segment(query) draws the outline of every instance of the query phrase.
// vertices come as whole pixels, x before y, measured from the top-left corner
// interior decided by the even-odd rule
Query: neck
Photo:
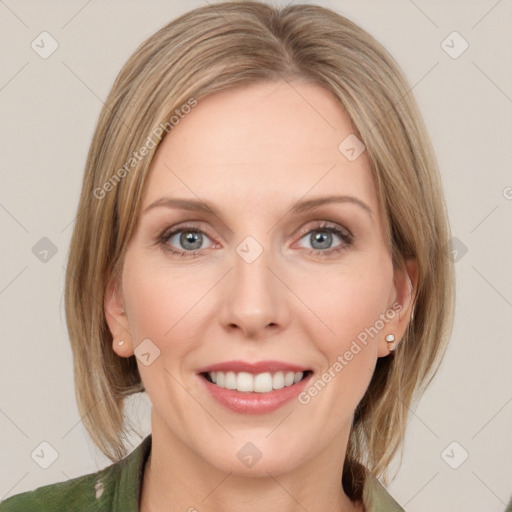
[[[293,512],[306,510],[310,512],[354,512],[364,510],[361,502],[352,502],[344,492],[341,483],[342,469],[349,432],[342,433],[313,460],[307,461],[289,471],[267,471],[259,477],[248,476],[231,471],[222,471],[194,453],[171,432],[168,427],[152,408],[152,448],[144,470],[140,508],[141,512],[172,512],[176,511],[201,512],[212,512],[220,510],[227,512],[252,512],[264,510],[270,512]]]

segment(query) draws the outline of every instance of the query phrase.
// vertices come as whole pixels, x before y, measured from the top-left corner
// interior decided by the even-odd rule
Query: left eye
[[[337,227],[317,227],[310,230],[300,240],[306,239],[309,243],[308,249],[324,251],[327,250],[334,249],[344,243],[349,243],[349,235]],[[338,245],[338,246],[332,247],[333,239],[333,235],[342,241]]]

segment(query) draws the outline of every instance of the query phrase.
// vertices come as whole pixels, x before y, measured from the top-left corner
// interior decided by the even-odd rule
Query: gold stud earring
[[[394,351],[396,347],[396,345],[394,342],[395,340],[395,336],[392,334],[388,334],[390,335],[386,335],[385,339],[388,344],[388,348],[390,351]]]

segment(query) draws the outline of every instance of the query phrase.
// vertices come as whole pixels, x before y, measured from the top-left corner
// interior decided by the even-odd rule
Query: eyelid
[[[212,238],[207,229],[204,229],[200,223],[195,221],[185,221],[182,223],[175,224],[164,229],[161,235],[163,237],[168,237],[179,232],[188,230],[191,231],[197,231],[207,235],[210,238]]]
[[[344,226],[334,222],[318,219],[320,220],[314,220],[307,223],[306,226],[301,228],[298,234],[298,236],[302,237],[312,231],[319,230],[326,228],[332,228],[343,232],[346,236],[352,240],[354,238],[350,230]]]

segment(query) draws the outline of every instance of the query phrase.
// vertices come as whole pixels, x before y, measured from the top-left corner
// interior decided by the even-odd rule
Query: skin
[[[412,260],[394,273],[367,153],[350,162],[337,148],[342,140],[354,131],[346,114],[330,93],[314,83],[278,81],[252,85],[208,96],[162,141],[153,159],[141,211],[163,196],[199,199],[214,204],[221,216],[157,206],[141,214],[136,232],[127,249],[120,283],[110,283],[105,295],[105,315],[115,342],[113,348],[120,357],[129,357],[142,340],[149,338],[161,353],[148,367],[137,360],[140,374],[152,404],[152,454],[144,471],[141,511],[250,511],[363,511],[361,502],[352,503],[339,484],[354,410],[367,389],[378,358],[390,355],[385,336],[391,333],[400,341],[409,322],[416,281],[416,263]],[[196,369],[215,363],[237,359],[248,361],[279,360],[310,367],[320,377],[361,333],[397,302],[403,307],[365,346],[307,406],[293,400],[271,414],[243,415],[225,408],[207,394]],[[354,196],[368,205],[371,215],[355,203],[327,203],[308,213],[287,213],[296,201],[335,194]],[[180,233],[159,245],[159,237],[167,228],[184,227],[192,220],[204,235],[201,246],[180,242]],[[247,263],[235,250],[248,235],[254,238],[264,250],[253,263]],[[322,245],[313,236],[330,233],[317,226],[323,221],[349,230],[353,237],[351,245],[335,234]],[[236,453],[249,441],[262,453],[261,460],[250,469],[240,462]],[[186,253],[200,246],[197,257],[184,257],[164,251],[164,245]]]

